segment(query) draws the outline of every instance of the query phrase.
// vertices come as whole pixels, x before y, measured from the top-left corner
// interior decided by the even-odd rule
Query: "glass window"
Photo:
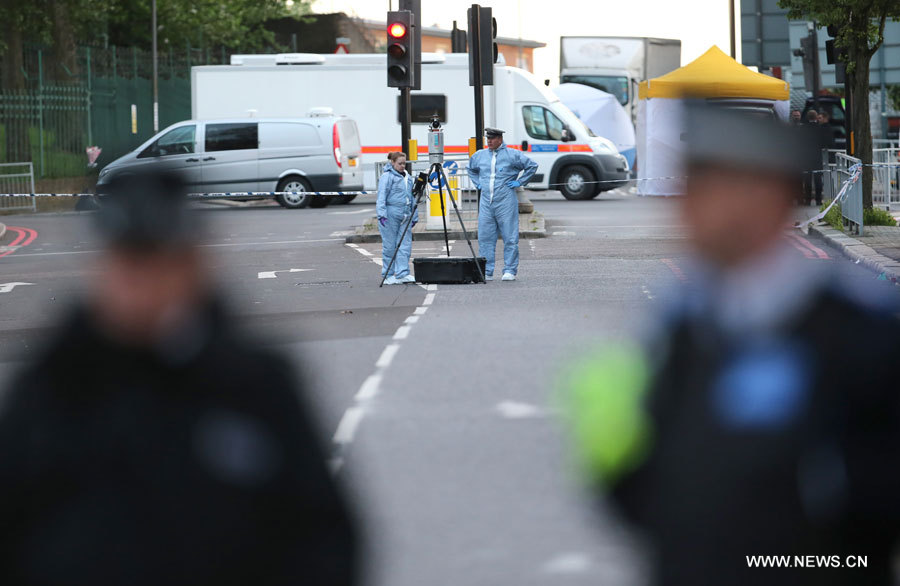
[[[629,97],[628,78],[621,76],[601,76],[579,75],[567,75],[561,77],[561,83],[577,83],[595,88],[615,96],[619,102],[623,105],[627,104]]]
[[[419,94],[411,93],[411,123],[417,123],[426,124],[431,122],[433,117],[437,116],[442,123],[447,123],[447,96],[438,94]],[[398,95],[398,105],[397,116],[398,122],[400,122],[401,108],[401,100]]]
[[[179,127],[171,130],[160,137],[139,154],[138,158],[158,157],[163,156],[179,154],[191,154],[195,152],[195,145],[196,125],[188,125]]]
[[[566,125],[554,114],[545,108],[540,106],[523,106],[523,113],[524,122],[527,133],[530,137],[540,140],[547,140],[562,141],[562,132]]]
[[[258,148],[258,123],[221,123],[219,124],[207,124],[206,129],[205,148],[207,152],[237,150]]]

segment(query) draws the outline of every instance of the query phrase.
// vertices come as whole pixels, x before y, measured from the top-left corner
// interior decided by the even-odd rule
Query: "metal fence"
[[[0,193],[33,193],[35,189],[34,182],[34,172],[32,162],[24,163],[0,163]],[[36,211],[36,197],[0,197],[0,211],[13,210],[25,210]]]
[[[450,188],[464,221],[477,220],[478,203],[477,192],[472,184],[467,172],[468,156],[463,157],[446,157],[444,167]],[[420,172],[429,172],[431,167],[427,159],[411,162],[413,177]],[[374,163],[374,169],[376,180],[376,185],[382,174],[387,160]],[[428,189],[428,194],[436,193],[438,185],[436,177],[430,177]],[[452,207],[448,210],[448,217],[455,217]]]
[[[847,192],[841,204],[841,211],[844,222],[851,232],[855,232],[862,236],[864,232],[863,209],[863,182],[859,180],[849,183]],[[831,175],[831,188],[833,194],[838,195],[844,182],[851,178],[853,174],[850,170],[853,166],[861,163],[860,159],[847,155],[842,152],[836,152],[833,171]]]
[[[873,149],[873,188],[872,192],[874,205],[881,206],[890,211],[900,206],[900,148],[885,148],[883,149]]]
[[[136,49],[82,47],[77,50],[77,57],[71,67],[51,62],[48,54],[39,49],[26,52],[19,82],[21,89],[0,88],[0,163],[33,160],[37,178],[75,177],[88,175],[86,147],[98,146],[103,150],[96,164],[101,167],[138,146],[153,135],[152,95],[152,60],[149,52]],[[193,65],[226,63],[228,58],[224,49],[213,51],[188,48],[164,51],[159,54],[160,128],[191,117],[190,69]]]

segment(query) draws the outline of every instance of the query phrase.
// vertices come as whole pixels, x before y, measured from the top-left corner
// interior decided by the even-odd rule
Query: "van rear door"
[[[335,122],[334,131],[336,137],[334,146],[336,150],[335,157],[339,160],[340,170],[342,177],[342,190],[350,190],[363,189],[363,172],[361,155],[362,149],[358,129],[355,121],[348,118],[340,118]]]
[[[254,122],[205,123],[205,152],[201,155],[203,188],[208,193],[257,191],[259,185],[258,176],[258,123]]]

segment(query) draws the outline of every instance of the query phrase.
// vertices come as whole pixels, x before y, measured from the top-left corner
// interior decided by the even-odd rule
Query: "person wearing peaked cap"
[[[812,137],[784,124],[715,108],[689,110],[686,128],[687,193],[678,203],[692,254],[678,263],[687,282],[677,288],[642,342],[608,346],[588,356],[568,374],[566,381],[576,447],[589,477],[649,539],[655,550],[653,578],[658,585],[801,586],[890,584],[900,521],[900,396],[897,392],[895,365],[900,364],[900,332],[895,291],[869,289],[870,278],[836,276],[828,262],[810,253],[816,247],[786,234]],[[759,567],[761,555],[787,556],[789,567]],[[827,556],[828,569],[801,567],[810,555]]]
[[[495,251],[499,234],[504,244],[504,258],[502,281],[516,281],[519,256],[518,246],[519,232],[517,188],[526,185],[534,175],[538,167],[537,163],[518,150],[509,149],[503,141],[503,129],[485,128],[487,148],[477,152],[471,157],[468,167],[468,174],[476,188],[482,193],[479,202],[478,231],[479,253],[486,258],[485,278],[492,281],[495,264]]]
[[[346,501],[327,467],[325,454],[292,367],[282,357],[239,329],[218,300],[205,260],[196,243],[200,212],[187,209],[183,187],[170,176],[144,173],[114,181],[95,218],[106,247],[96,257],[85,295],[34,360],[14,378],[4,393],[0,421],[0,583],[12,585],[206,585],[279,584],[354,585],[358,566],[355,526]]]

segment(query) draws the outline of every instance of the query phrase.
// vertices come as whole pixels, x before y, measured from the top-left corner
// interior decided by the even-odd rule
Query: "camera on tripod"
[[[443,131],[439,117],[436,114],[432,116],[431,122],[428,128],[428,144],[429,162],[432,166],[436,163],[443,164],[444,160],[444,136]]]

